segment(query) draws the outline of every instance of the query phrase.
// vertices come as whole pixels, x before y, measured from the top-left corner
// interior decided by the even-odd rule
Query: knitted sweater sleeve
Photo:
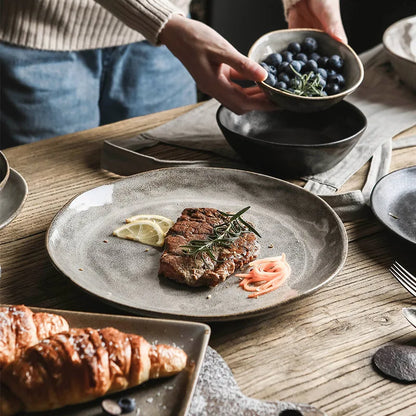
[[[183,11],[167,0],[94,0],[109,11],[118,18],[125,24],[131,28],[139,32],[150,42],[155,45],[159,44],[158,36],[169,19],[172,15],[177,14],[185,15]]]

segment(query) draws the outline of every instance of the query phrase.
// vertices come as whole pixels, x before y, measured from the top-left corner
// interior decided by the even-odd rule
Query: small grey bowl
[[[387,52],[390,62],[402,81],[413,90],[416,91],[416,16],[411,16],[396,22],[386,29],[383,36],[383,43],[384,47]]]
[[[5,155],[0,150],[0,190],[3,189],[3,188],[7,181],[9,177],[10,171],[10,167],[7,159]]]
[[[299,96],[273,87],[261,81],[258,85],[263,89],[270,99],[280,107],[287,110],[299,112],[314,112],[327,109],[342,100],[348,95],[355,91],[362,81],[364,76],[364,71],[363,66],[358,56],[351,47],[334,39],[326,33],[322,31],[314,29],[288,29],[273,31],[263,35],[253,44],[248,53],[248,57],[259,63],[263,61],[270,54],[274,52],[280,52],[286,49],[289,43],[294,42],[302,42],[305,37],[314,37],[317,41],[319,45],[318,53],[330,56],[336,54],[342,57],[344,61],[344,76],[346,84],[343,90],[337,94],[323,97],[311,97]]]

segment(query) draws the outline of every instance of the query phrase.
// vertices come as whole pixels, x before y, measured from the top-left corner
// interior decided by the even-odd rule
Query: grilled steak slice
[[[195,256],[184,253],[183,246],[187,245],[191,240],[207,240],[208,236],[212,234],[214,226],[229,221],[229,217],[222,215],[218,210],[210,208],[187,208],[182,213],[175,224],[169,231],[165,239],[165,248],[160,260],[159,274],[176,281],[191,286],[215,286],[219,283],[224,281],[239,268],[255,259],[259,248],[255,234],[251,232],[243,233],[228,247],[214,247],[212,251],[216,260],[211,259],[207,253],[199,254]]]

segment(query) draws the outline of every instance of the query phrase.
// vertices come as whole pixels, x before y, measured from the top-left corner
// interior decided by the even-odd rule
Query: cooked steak
[[[206,240],[212,235],[214,226],[229,222],[229,217],[222,215],[218,210],[210,208],[186,208],[165,237],[165,248],[160,260],[159,274],[176,281],[191,286],[215,286],[219,283],[224,281],[239,268],[256,258],[259,247],[254,233],[250,232],[243,233],[227,247],[214,246],[212,250],[214,260],[206,253],[201,253],[196,255],[186,254],[183,247],[193,240]]]

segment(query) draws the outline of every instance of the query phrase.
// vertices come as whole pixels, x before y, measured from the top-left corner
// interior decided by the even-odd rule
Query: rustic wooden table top
[[[415,266],[415,247],[390,233],[371,216],[362,220],[345,223],[349,240],[349,252],[345,266],[336,278],[316,293],[278,308],[275,312],[259,317],[233,322],[213,323],[210,345],[220,353],[230,367],[242,391],[249,396],[266,400],[280,400],[312,404],[330,415],[379,416],[408,416],[416,414],[416,397],[414,384],[404,384],[384,378],[372,367],[372,357],[378,348],[389,343],[416,345],[416,333],[400,312],[403,307],[416,306],[416,301],[395,280],[388,271],[389,266],[396,258]],[[0,263],[2,271],[0,283],[0,302],[4,303],[92,312],[123,314],[80,290],[58,272],[51,264],[45,246],[45,233],[53,217],[71,197],[88,189],[120,179],[120,177],[100,169],[100,151],[103,140],[128,137],[172,119],[190,108],[183,108],[132,119],[90,130],[4,150],[11,166],[21,173],[28,183],[29,195],[22,211],[9,225],[0,231]],[[416,161],[416,147],[393,151],[391,170],[413,165]],[[367,167],[363,167],[341,190],[357,189],[363,184]],[[200,153],[175,149],[175,158],[204,158]],[[162,157],[173,154],[171,147],[162,145],[152,150],[153,154]],[[404,134],[416,133],[415,127]]]

